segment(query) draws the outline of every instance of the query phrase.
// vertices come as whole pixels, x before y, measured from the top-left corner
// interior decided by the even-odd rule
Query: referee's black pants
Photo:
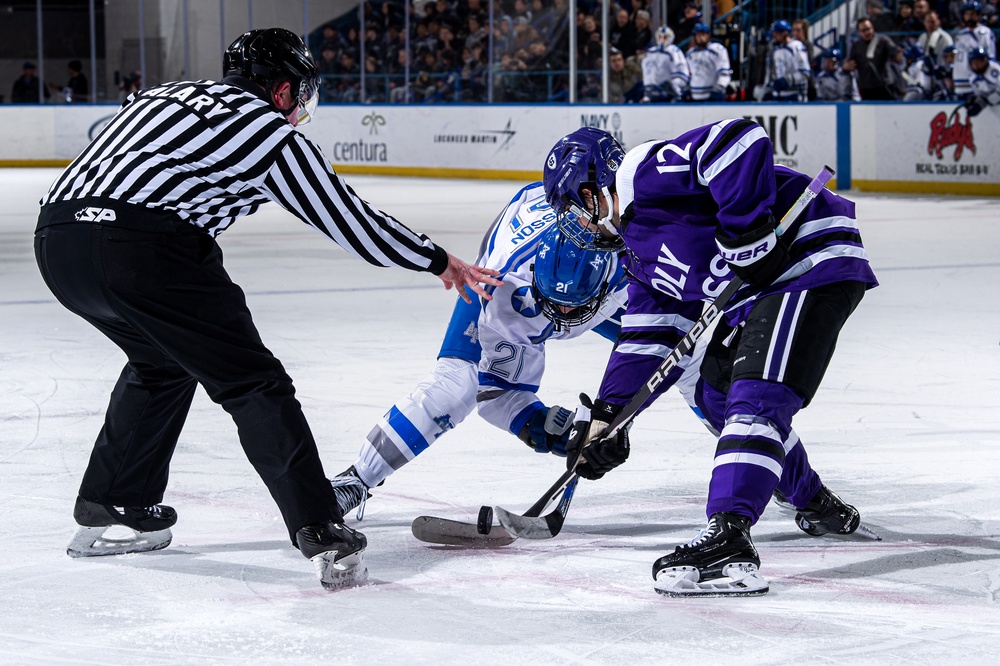
[[[212,237],[197,231],[161,233],[83,223],[39,227],[35,240],[36,259],[46,283],[61,304],[96,327],[124,351],[129,358],[111,395],[107,413],[79,491],[83,499],[120,506],[149,506],[162,501],[168,477],[168,466],[198,383],[236,422],[243,449],[279,507],[294,544],[296,530],[307,524],[342,519],[289,375],[260,339],[242,292],[224,270],[221,250]]]

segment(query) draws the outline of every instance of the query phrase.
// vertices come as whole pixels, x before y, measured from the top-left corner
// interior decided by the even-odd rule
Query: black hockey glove
[[[625,462],[628,458],[630,450],[627,427],[620,430],[615,437],[608,439],[597,439],[623,407],[598,400],[593,404],[586,394],[580,394],[581,404],[577,411],[566,449],[567,455],[567,468],[571,470],[578,453],[582,450],[580,461],[575,470],[581,477],[592,480],[600,479],[608,472]]]
[[[787,245],[775,232],[776,224],[772,215],[756,221],[753,229],[735,238],[729,238],[719,229],[716,234],[716,240],[721,254],[734,274],[750,285],[757,287],[765,287],[773,283],[785,270],[790,260]]]
[[[549,408],[544,408],[537,411],[522,428],[518,435],[519,439],[539,453],[553,453],[564,458],[567,454],[567,443],[572,425],[573,411],[557,406]]]
[[[966,101],[965,105],[969,117],[975,117],[987,106],[987,102],[983,97],[977,96],[973,96]]]

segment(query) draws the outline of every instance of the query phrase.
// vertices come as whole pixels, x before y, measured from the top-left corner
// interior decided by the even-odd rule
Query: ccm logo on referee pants
[[[74,217],[76,221],[96,222],[109,221],[113,221],[117,219],[114,210],[94,207],[87,207],[77,212]]]

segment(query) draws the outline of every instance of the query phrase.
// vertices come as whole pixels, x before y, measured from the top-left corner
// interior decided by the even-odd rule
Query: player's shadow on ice
[[[930,567],[962,564],[983,561],[1000,560],[1000,539],[994,537],[948,534],[911,534],[893,531],[872,524],[868,525],[883,538],[882,542],[823,537],[816,538],[805,535],[772,535],[754,540],[758,543],[779,543],[802,542],[826,548],[835,548],[840,544],[862,547],[866,543],[872,544],[873,554],[884,553],[888,548],[896,551],[851,564],[843,564],[835,567],[804,572],[800,575],[811,578],[843,580],[876,576]]]

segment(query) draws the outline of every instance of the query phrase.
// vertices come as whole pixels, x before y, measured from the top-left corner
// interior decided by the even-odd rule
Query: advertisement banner
[[[886,113],[884,107],[870,106],[852,109],[852,132],[855,136],[854,148],[857,171],[853,184],[864,189],[921,192],[1000,194],[1000,115],[995,108],[988,108],[976,117],[970,117],[964,107],[954,103],[894,105],[891,113]],[[869,145],[861,147],[857,137],[867,129],[871,134]]]
[[[670,138],[694,127],[733,117],[747,117],[761,124],[774,142],[775,162],[810,173],[836,161],[836,113],[833,105],[731,105],[676,105],[608,107],[602,106],[505,106],[485,107],[373,106],[323,107],[316,120],[302,130],[319,144],[334,166],[344,172],[496,178],[538,179],[544,156],[559,138],[582,125],[607,130],[628,148],[654,138]]]

